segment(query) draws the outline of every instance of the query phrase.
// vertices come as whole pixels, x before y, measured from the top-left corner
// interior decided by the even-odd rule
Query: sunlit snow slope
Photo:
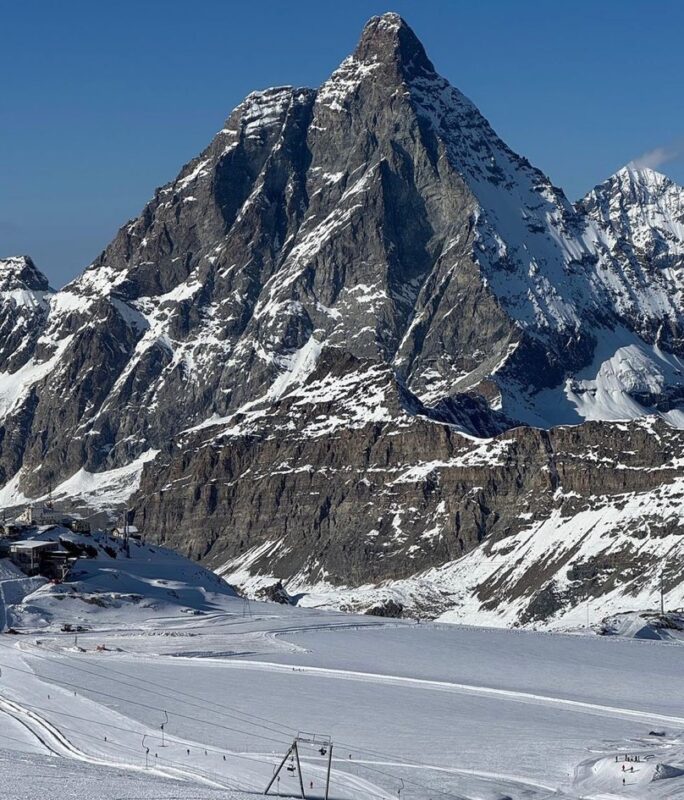
[[[126,574],[139,576],[144,563],[148,594],[135,603],[112,604],[106,558],[78,562],[88,575],[32,593],[9,609],[19,635],[0,634],[0,772],[6,797],[23,800],[49,792],[57,797],[234,800],[261,795],[296,734],[317,742],[299,744],[302,782],[307,799],[325,796],[328,737],[333,744],[329,793],[332,800],[389,800],[400,795],[425,800],[437,797],[530,800],[593,798],[675,798],[684,792],[684,761],[681,644],[592,634],[569,636],[460,627],[342,615],[243,601],[224,591],[203,594],[206,581],[198,574],[197,589],[210,604],[195,605],[196,615],[169,600],[172,588],[187,587],[195,567],[158,550],[147,558],[135,553]],[[294,760],[288,760],[274,789],[287,796],[298,796],[300,786]],[[58,593],[73,592],[87,611],[77,616]],[[65,621],[80,622],[78,634],[59,630]]]

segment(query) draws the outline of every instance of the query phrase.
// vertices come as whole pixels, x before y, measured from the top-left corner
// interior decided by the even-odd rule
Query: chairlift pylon
[[[299,780],[299,796],[303,800],[307,800],[304,785],[299,753],[299,745],[305,745],[310,746],[315,754],[316,750],[321,756],[327,756],[327,767],[325,779],[325,790],[323,800],[329,800],[330,778],[333,747],[333,743],[330,737],[319,734],[298,732],[287,751],[278,765],[274,767],[274,772],[263,794],[268,795],[274,783],[278,782],[278,791],[280,791],[279,775],[283,767],[294,778]],[[313,782],[311,782],[309,788],[313,788]]]

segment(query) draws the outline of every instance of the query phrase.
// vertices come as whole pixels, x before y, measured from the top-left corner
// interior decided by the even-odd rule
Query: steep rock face
[[[188,435],[160,457],[144,472],[135,516],[154,539],[203,560],[251,594],[282,580],[290,595],[309,597],[316,604],[359,611],[387,602],[399,603],[406,613],[471,622],[485,621],[497,624],[547,624],[570,613],[579,601],[592,600],[599,611],[601,596],[616,608],[654,602],[664,564],[672,604],[677,605],[684,581],[681,556],[684,552],[684,473],[682,432],[651,420],[627,424],[598,422],[546,431],[520,427],[488,440],[468,441],[451,428],[417,416],[355,428],[344,426],[331,435],[311,436],[291,429],[292,419],[286,406],[278,417],[251,418],[248,432],[202,430]]]
[[[352,584],[399,577],[476,552],[485,544],[523,532],[509,503],[528,502],[532,514],[554,515],[559,476],[553,440],[566,434],[521,429],[595,420],[636,420],[650,413],[683,427],[684,365],[681,360],[681,216],[676,187],[660,182],[629,192],[615,176],[574,208],[548,178],[505,146],[472,103],[438,75],[412,30],[395,14],[371,19],[356,49],[318,90],[283,87],[252,93],[235,109],[209,146],[154,197],[82,275],[54,296],[29,262],[12,268],[13,280],[32,296],[30,318],[12,298],[3,305],[0,374],[0,482],[9,501],[56,487],[55,494],[99,496],[99,503],[119,503],[139,485],[135,514],[148,533],[216,565],[248,556],[256,571],[277,571],[277,578]],[[653,438],[642,438],[630,491],[649,490],[676,473],[662,470]],[[578,440],[567,439],[571,459],[586,461],[591,437],[607,437],[603,459],[625,447],[614,426],[587,426]],[[663,426],[657,440],[670,448],[680,435]],[[596,487],[587,482],[577,493],[590,503]],[[580,482],[579,465],[566,481]],[[117,490],[106,494],[108,474]]]
[[[0,454],[0,485],[5,483],[21,468],[31,428],[32,416],[37,401],[30,389],[34,381],[47,374],[50,365],[43,365],[35,369],[32,360],[33,355],[44,346],[41,335],[47,318],[51,293],[46,277],[38,270],[30,258],[22,256],[0,260]]]
[[[666,419],[681,427],[684,417],[681,410],[684,399],[683,367],[684,339],[684,190],[663,175],[650,169],[627,166],[589,193],[577,206],[586,216],[588,227],[593,226],[598,236],[596,248],[612,256],[597,274],[622,325],[639,335],[641,342],[620,333],[614,354],[600,365],[594,383],[583,386],[603,396],[603,407],[615,402],[606,395],[615,393],[621,386],[625,393],[619,405],[623,417],[630,417],[629,408],[649,408],[662,412]]]
[[[286,430],[292,417],[257,420],[248,434],[197,432],[160,458],[144,473],[139,498],[139,521],[162,540],[217,567],[271,544],[252,564],[255,570],[291,579],[301,568],[309,584],[322,580],[353,585],[409,575],[423,568],[457,559],[488,538],[495,542],[527,527],[530,519],[546,519],[554,509],[575,510],[592,503],[594,494],[618,495],[654,489],[684,474],[677,460],[684,437],[664,426],[655,429],[602,423],[543,431],[524,427],[473,444],[448,427],[420,417],[338,430],[335,436],[308,436]]]
[[[0,259],[0,372],[15,373],[27,362],[36,346],[46,315],[50,290],[47,279],[36,267],[32,260],[26,256],[4,259]]]

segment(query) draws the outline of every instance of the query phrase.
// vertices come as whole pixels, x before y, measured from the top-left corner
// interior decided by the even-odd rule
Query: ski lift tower
[[[326,769],[325,800],[329,799],[329,791],[333,744],[330,736],[314,733],[299,731],[274,773],[264,793],[266,796],[278,778],[281,771],[289,758],[290,762],[286,770],[292,774],[296,772],[299,780],[300,795],[302,800],[306,800],[300,757],[300,747],[315,751],[316,755],[322,758],[326,758]]]

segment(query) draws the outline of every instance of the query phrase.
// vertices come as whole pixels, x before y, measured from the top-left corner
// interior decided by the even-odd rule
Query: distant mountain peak
[[[615,199],[619,196],[623,202],[636,205],[650,204],[668,196],[676,203],[679,196],[684,202],[684,189],[663,173],[652,168],[638,165],[631,161],[605,180],[594,187],[578,205],[587,207],[597,202],[599,198],[606,198],[610,196]]]
[[[674,184],[669,177],[662,173],[649,167],[638,166],[631,162],[618,171],[609,179],[627,187],[635,186],[650,190],[660,191]]]
[[[29,256],[22,255],[8,257],[0,260],[0,291],[26,290],[35,291],[49,291],[48,279],[43,275]]]
[[[640,166],[635,162],[629,162],[614,174],[617,176],[628,176],[634,179],[661,179],[669,180],[666,175],[650,167],[644,166]]]
[[[47,279],[37,268],[30,257],[21,255],[0,259],[0,374],[10,375],[23,366],[34,355],[38,340],[42,334],[49,307],[50,288]],[[0,385],[0,416],[14,401],[14,388],[21,388],[23,382],[12,376]],[[3,469],[0,465],[0,477]]]
[[[630,162],[591,190],[579,205],[588,210],[609,199],[615,204],[620,197],[620,205],[640,206],[665,203],[674,218],[680,217],[684,208],[684,188],[672,181],[667,175],[648,167],[638,166]]]

